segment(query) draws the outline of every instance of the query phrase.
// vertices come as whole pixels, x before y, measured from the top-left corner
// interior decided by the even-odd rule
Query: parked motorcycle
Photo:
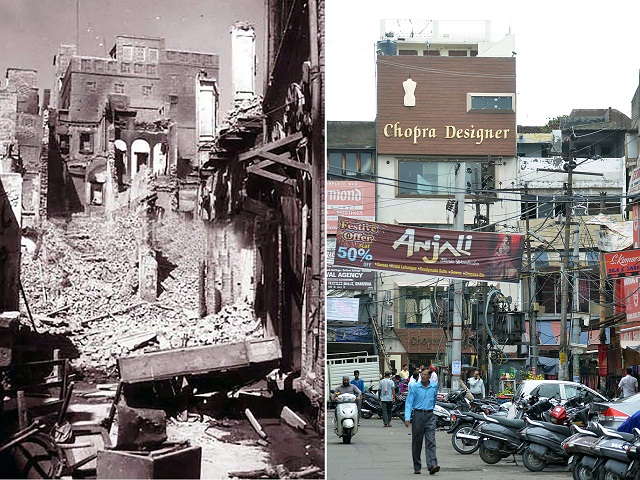
[[[458,410],[452,411],[452,425],[447,431],[451,436],[452,447],[460,454],[471,454],[478,450],[480,446],[480,436],[475,430],[478,424],[484,420],[484,415],[472,412],[462,412]]]
[[[358,427],[358,409],[355,395],[348,393],[344,393],[336,396],[336,404],[334,426],[334,431],[338,437],[342,438],[344,444],[350,444],[353,436],[357,433]]]
[[[522,452],[524,465],[531,471],[541,471],[550,463],[566,463],[569,459],[569,454],[563,446],[563,442],[573,434],[569,426],[573,424],[585,426],[588,422],[589,406],[584,404],[586,399],[579,395],[561,405],[557,405],[548,412],[543,412],[544,421],[531,420],[530,418],[524,418],[528,425],[519,433],[526,445]]]
[[[626,478],[634,480],[640,480],[640,430],[634,427],[633,432],[636,438],[633,443],[627,449],[627,456],[630,461],[626,474]]]
[[[571,427],[573,434],[562,442],[562,446],[569,456],[568,465],[567,469],[571,471],[575,480],[590,480],[592,477],[592,470],[597,460],[593,446],[601,437],[602,433],[598,424],[594,424],[585,429],[575,425]]]
[[[502,459],[522,452],[525,446],[525,442],[519,437],[519,431],[527,425],[523,419],[509,419],[505,417],[496,415],[488,416],[483,412],[484,421],[476,426],[476,432],[480,435],[481,443],[479,449],[479,454],[484,463],[493,464],[497,463]],[[540,419],[544,413],[554,406],[548,399],[537,399],[532,397],[535,402],[531,406],[531,402],[523,402],[521,408],[525,415],[535,419]]]
[[[373,393],[371,388],[363,393],[363,398],[361,412],[362,417],[369,420],[375,414],[382,418],[382,405],[377,395]],[[402,421],[404,421],[404,413],[406,397],[406,394],[396,394],[395,398],[396,400],[393,405],[391,413],[392,417],[396,416]]]

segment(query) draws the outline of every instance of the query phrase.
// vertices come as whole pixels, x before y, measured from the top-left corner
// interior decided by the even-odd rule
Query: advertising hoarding
[[[503,234],[469,231],[430,229],[363,221],[339,216],[336,243],[335,265],[369,268],[375,270],[394,271],[443,277],[514,283],[519,283],[523,257],[524,236],[519,234]]]

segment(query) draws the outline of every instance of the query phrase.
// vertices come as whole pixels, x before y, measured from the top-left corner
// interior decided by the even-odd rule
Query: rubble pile
[[[119,217],[109,224],[103,218],[75,217],[68,223],[62,220],[49,221],[45,224],[35,252],[22,255],[21,281],[37,331],[68,336],[79,351],[79,357],[72,363],[85,371],[109,375],[115,372],[116,358],[154,350],[240,341],[251,335],[262,335],[261,321],[254,318],[252,307],[244,303],[226,306],[217,314],[198,319],[198,272],[204,249],[205,228],[198,222],[187,222],[175,217],[166,217],[155,227],[154,242],[157,250],[159,290],[156,302],[143,302],[137,294],[138,280],[138,251],[140,223],[138,214],[130,213]],[[23,316],[28,317],[23,301]]]

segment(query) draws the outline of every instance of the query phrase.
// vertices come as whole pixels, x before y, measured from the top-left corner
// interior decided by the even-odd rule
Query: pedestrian
[[[357,387],[363,392],[364,392],[365,388],[364,380],[359,378],[359,374],[360,374],[359,370],[355,370],[354,373],[354,379],[352,379],[350,383],[355,385]]]
[[[404,364],[402,367],[401,371],[399,373],[402,379],[407,379],[411,376],[410,375],[407,364]]]
[[[419,374],[416,372],[414,372],[408,383],[408,390],[410,390],[412,386],[419,382]]]
[[[438,379],[437,370],[435,366],[431,365],[429,368],[430,374],[430,382],[435,382],[437,386],[438,382]]]
[[[380,383],[378,395],[381,405],[383,424],[384,427],[391,427],[392,406],[395,401],[394,383],[390,378],[390,372],[385,370],[384,378]]]
[[[405,424],[407,428],[411,422],[412,455],[414,474],[420,474],[422,469],[421,456],[423,441],[425,446],[426,465],[431,476],[440,470],[436,455],[436,418],[433,412],[437,394],[437,386],[430,382],[430,376],[427,368],[422,373],[422,381],[411,388],[407,397],[405,407]]]
[[[638,382],[636,378],[631,375],[633,371],[631,367],[626,368],[626,375],[619,381],[617,392],[621,398],[629,397],[635,394],[638,390]]]
[[[469,390],[474,397],[481,399],[485,397],[485,386],[480,374],[479,370],[475,370],[473,377],[468,380]]]

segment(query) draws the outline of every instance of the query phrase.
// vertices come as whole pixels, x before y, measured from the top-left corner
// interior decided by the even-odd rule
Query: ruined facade
[[[211,137],[217,123],[217,97],[218,57],[214,54],[166,49],[164,38],[156,38],[122,35],[117,37],[108,58],[78,56],[73,46],[62,46],[56,56],[57,70],[53,104],[57,105],[54,142],[56,156],[49,162],[53,191],[65,191],[65,196],[52,196],[52,213],[83,211],[101,208],[109,203],[109,196],[115,196],[130,189],[133,177],[145,165],[154,176],[167,178],[171,176],[184,178],[191,172],[196,161],[200,135]],[[105,188],[107,175],[113,177],[114,184],[113,193]],[[193,202],[186,207],[195,207]],[[109,151],[113,156],[109,161]]]

